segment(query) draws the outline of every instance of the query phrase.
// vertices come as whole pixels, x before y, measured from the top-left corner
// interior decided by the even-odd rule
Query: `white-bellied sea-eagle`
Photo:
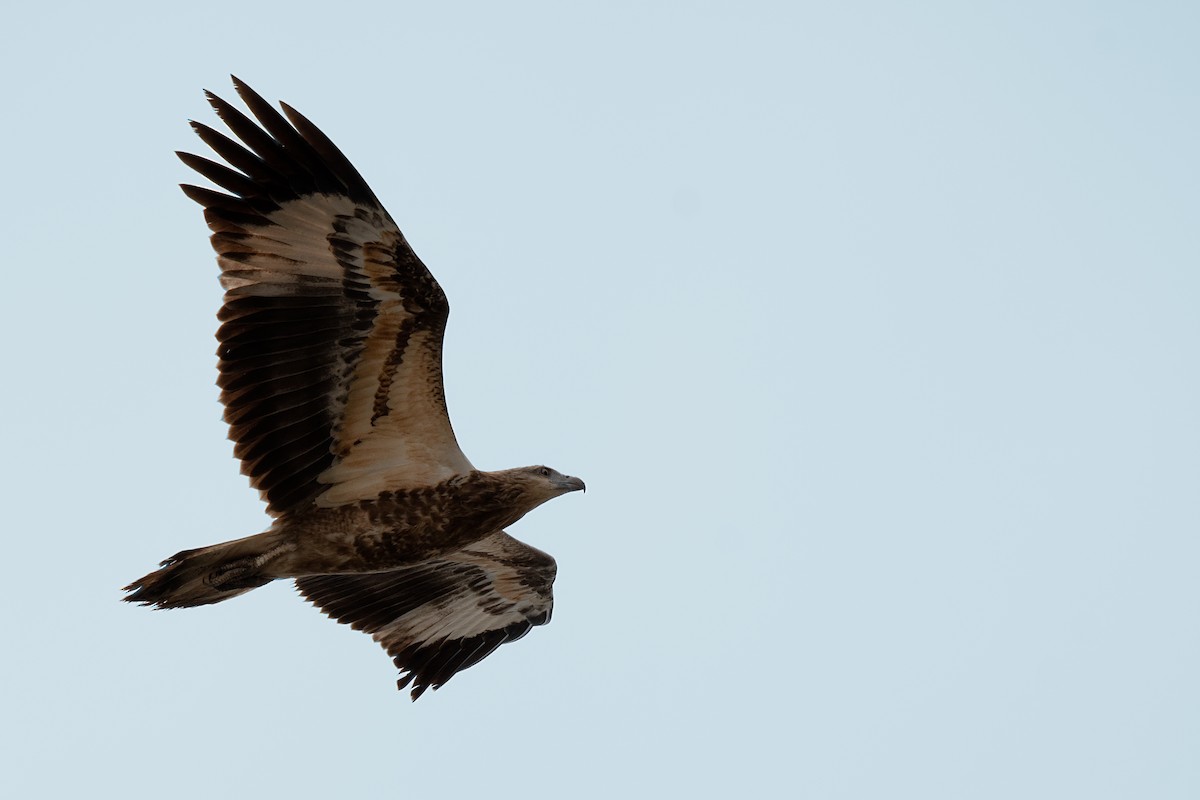
[[[219,384],[236,456],[274,518],[268,531],[242,539],[178,553],[127,587],[125,600],[163,608],[198,606],[225,600],[277,579],[295,579],[299,592],[333,618],[372,635],[391,655],[414,699],[550,619],[555,563],[550,556],[511,537],[503,530],[549,499],[584,488],[584,482],[541,465],[491,472],[476,470],[459,448],[447,412],[442,379],[442,342],[449,309],[444,293],[353,165],[317,127],[284,103],[281,114],[241,81],[233,79],[254,120],[211,93],[207,98],[236,139],[194,122],[195,132],[225,163],[180,152],[182,161],[225,191],[184,185],[184,192],[203,206],[225,291],[218,334]]]

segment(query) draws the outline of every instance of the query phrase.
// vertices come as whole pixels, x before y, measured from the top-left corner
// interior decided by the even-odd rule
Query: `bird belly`
[[[378,513],[377,509],[355,508],[319,510],[294,521],[296,548],[285,555],[272,571],[283,577],[324,574],[381,572],[426,561],[463,548],[501,529],[512,515],[455,515],[409,511],[403,514],[392,508],[388,513]]]

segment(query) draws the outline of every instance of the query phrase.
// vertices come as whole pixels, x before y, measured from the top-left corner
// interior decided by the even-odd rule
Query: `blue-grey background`
[[[1199,399],[1200,7],[1187,2],[509,3],[218,2],[25,4],[6,11],[0,56],[3,108],[4,342],[4,579],[0,791],[5,797],[365,797],[1194,798],[1200,795]],[[158,613],[118,603],[120,587],[175,551],[257,532],[267,521],[231,456],[214,386],[217,273],[199,210],[174,185],[190,176],[171,151],[201,148],[185,120],[215,121],[200,89],[231,95],[230,71],[317,121],[367,177],[452,299],[445,363],[451,412],[463,448],[482,469],[543,462],[587,479],[590,491],[542,507],[512,531],[559,559],[556,619],[414,705],[394,690],[391,660],[367,637],[326,620],[281,583],[213,608]]]

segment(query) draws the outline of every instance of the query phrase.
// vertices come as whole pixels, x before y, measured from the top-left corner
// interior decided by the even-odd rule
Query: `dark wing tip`
[[[398,689],[403,690],[411,683],[412,687],[411,696],[414,702],[428,689],[437,690],[457,674],[477,664],[497,650],[501,645],[521,639],[536,626],[548,621],[548,615],[538,615],[532,618],[516,621],[502,628],[495,629],[467,638],[423,646],[411,645],[393,656],[393,663],[402,673],[397,682]]]

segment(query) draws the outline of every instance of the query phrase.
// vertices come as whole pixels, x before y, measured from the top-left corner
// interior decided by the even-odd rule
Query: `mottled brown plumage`
[[[127,588],[129,601],[168,608],[216,603],[280,578],[295,578],[302,594],[336,619],[370,633],[389,651],[414,698],[550,618],[555,567],[552,558],[502,532],[539,504],[584,485],[542,465],[487,473],[474,468],[458,446],[447,412],[441,369],[442,342],[449,309],[446,296],[356,169],[321,131],[284,103],[282,115],[237,78],[233,79],[254,120],[211,93],[207,98],[237,139],[195,122],[192,128],[227,165],[182,152],[179,158],[225,192],[185,184],[184,193],[204,206],[226,293],[219,315],[219,386],[235,454],[275,520],[267,532],[177,554]]]

